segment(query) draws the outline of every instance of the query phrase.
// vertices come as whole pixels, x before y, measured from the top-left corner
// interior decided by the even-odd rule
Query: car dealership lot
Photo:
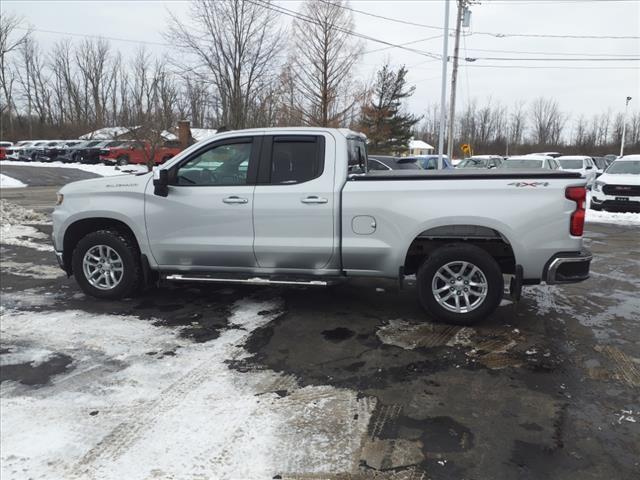
[[[361,280],[328,288],[239,287],[200,285],[167,285],[122,302],[100,301],[87,297],[57,269],[48,239],[51,228],[46,219],[4,205],[3,210],[1,356],[2,478],[297,478],[302,479],[347,478],[632,478],[640,474],[638,447],[640,440],[640,262],[639,227],[604,223],[587,223],[587,247],[593,250],[592,277],[584,283],[562,287],[539,286],[526,290],[519,304],[506,303],[478,327],[463,328],[431,323],[420,308],[411,282],[401,292],[393,282]],[[5,190],[2,197],[46,213],[45,200],[56,188],[35,189]]]

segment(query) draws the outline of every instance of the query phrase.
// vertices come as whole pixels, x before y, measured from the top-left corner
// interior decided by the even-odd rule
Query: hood
[[[152,177],[152,172],[146,172],[141,174],[127,174],[83,180],[70,183],[62,187],[59,192],[64,195],[112,192],[139,192],[144,191],[145,187]]]
[[[634,174],[618,174],[604,173],[598,177],[597,181],[608,184],[629,185],[640,185],[640,175]]]

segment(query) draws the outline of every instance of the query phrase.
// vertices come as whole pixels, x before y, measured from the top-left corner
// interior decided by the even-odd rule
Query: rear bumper
[[[546,264],[543,277],[547,284],[554,284],[575,283],[583,281],[589,278],[590,265],[592,258],[592,254],[587,250],[583,250],[579,252],[565,252],[554,255]]]

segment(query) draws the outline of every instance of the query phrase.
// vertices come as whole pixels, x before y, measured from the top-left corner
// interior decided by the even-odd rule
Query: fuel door
[[[365,215],[353,217],[352,222],[352,229],[355,234],[362,235],[368,235],[372,234],[376,231],[377,225],[375,218],[371,216]]]

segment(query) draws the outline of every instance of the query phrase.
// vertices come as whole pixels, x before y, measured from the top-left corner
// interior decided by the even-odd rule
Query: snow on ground
[[[18,180],[0,173],[0,188],[17,188],[26,187],[27,185]]]
[[[10,346],[8,363],[43,362],[54,354],[72,357],[72,364],[41,387],[28,387],[15,382],[3,382],[0,393],[2,427],[0,476],[5,480],[28,478],[82,478],[119,479],[177,478],[262,479],[281,475],[322,477],[356,471],[375,400],[358,397],[354,391],[325,386],[299,388],[293,378],[265,370],[242,373],[229,368],[228,362],[248,356],[242,345],[252,331],[274,320],[280,307],[279,302],[246,298],[236,303],[229,321],[231,327],[214,340],[198,344],[180,337],[178,330],[156,326],[131,316],[95,315],[77,311],[23,313],[4,309],[0,321],[3,343]],[[274,392],[287,390],[284,397]]]
[[[12,165],[38,167],[68,168],[72,168],[94,173],[101,176],[109,176],[120,175],[130,173],[140,173],[145,172],[148,170],[146,166],[142,165],[129,165],[121,167],[109,165],[97,164],[96,165],[76,163],[48,162],[5,161],[0,161],[0,165]]]
[[[617,212],[597,211],[587,207],[585,221],[588,223],[605,223],[623,225],[640,225],[640,213],[628,212]],[[591,192],[587,192],[586,204],[589,206],[591,203]]]
[[[7,245],[22,246],[42,251],[52,251],[53,247],[48,243],[42,243],[33,240],[48,240],[49,236],[30,225],[37,225],[50,223],[46,215],[41,214],[34,211],[9,202],[0,198],[0,242]],[[2,264],[4,269],[4,260]]]
[[[640,213],[626,212],[615,212],[597,211],[588,209],[586,213],[586,223],[605,223],[623,225],[640,225]]]

